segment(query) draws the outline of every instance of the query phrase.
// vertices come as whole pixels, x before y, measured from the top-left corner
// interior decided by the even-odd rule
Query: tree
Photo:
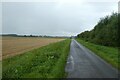
[[[79,37],[85,40],[85,41],[89,41],[97,44],[108,46],[117,46],[118,38],[118,14],[116,13],[112,13],[112,15],[110,16],[106,16],[105,18],[101,18],[97,25],[90,31],[85,31],[80,34],[79,33],[77,37],[79,38]]]

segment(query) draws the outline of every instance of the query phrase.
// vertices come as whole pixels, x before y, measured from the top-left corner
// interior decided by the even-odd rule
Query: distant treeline
[[[93,43],[102,45],[107,46],[117,46],[118,44],[118,13],[112,13],[112,15],[108,16],[105,17],[100,19],[100,20],[94,28],[95,29],[93,29],[89,31],[82,32],[82,33],[77,35],[77,37],[85,40],[86,41],[92,42]]]
[[[0,36],[14,36],[14,37],[18,35],[16,34],[0,34]]]
[[[5,36],[18,37],[37,37],[50,38],[71,38],[68,36],[53,36],[41,35],[23,35],[11,34],[4,34],[0,35],[1,36]]]

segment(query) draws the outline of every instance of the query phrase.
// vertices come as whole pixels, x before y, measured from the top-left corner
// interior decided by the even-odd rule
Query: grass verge
[[[76,39],[77,41],[92,51],[102,58],[116,68],[120,70],[120,58],[118,56],[118,49],[117,48],[104,46],[94,44],[89,42],[85,42],[85,41],[80,39]]]
[[[65,69],[64,71],[66,63],[68,54],[69,52],[70,43],[70,39],[66,39],[68,40],[60,41],[62,42],[53,43],[43,47],[36,49],[26,52],[23,54],[19,55],[9,58],[3,60],[2,64],[3,68],[2,71],[3,69],[2,77],[5,78],[64,78],[65,76]]]

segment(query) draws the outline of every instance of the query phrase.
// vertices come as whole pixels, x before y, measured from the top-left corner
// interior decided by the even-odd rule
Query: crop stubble
[[[32,49],[41,47],[47,45],[51,43],[57,42],[65,39],[57,38],[44,38],[34,37],[36,38],[32,37],[2,37],[2,57],[3,59],[9,57],[19,54],[23,53]]]

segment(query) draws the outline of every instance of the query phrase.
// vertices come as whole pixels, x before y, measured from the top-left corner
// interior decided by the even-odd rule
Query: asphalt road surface
[[[68,74],[67,78],[118,78],[118,73],[117,69],[113,68],[112,66],[96,55],[91,51],[80,44],[76,41],[77,40],[72,39],[70,49],[70,54],[69,54],[65,70]]]

